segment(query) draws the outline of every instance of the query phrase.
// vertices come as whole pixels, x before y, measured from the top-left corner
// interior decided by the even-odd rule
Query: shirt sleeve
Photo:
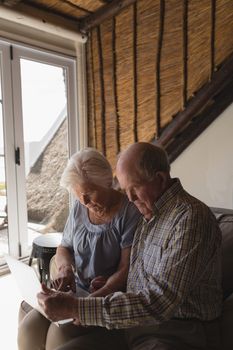
[[[154,267],[148,275],[150,288],[146,289],[142,289],[136,293],[124,293],[118,292],[103,298],[97,298],[79,299],[78,304],[78,310],[81,324],[88,325],[96,325],[105,327],[109,329],[118,328],[128,328],[141,325],[151,325],[165,321],[174,316],[175,311],[202,276],[205,270],[206,266],[210,263],[209,259],[215,254],[217,248],[216,239],[216,232],[210,222],[206,222],[201,215],[187,213],[174,225],[173,239],[171,239],[166,250],[162,255],[159,263],[149,264]]]
[[[66,224],[64,229],[62,238],[61,243],[61,245],[67,248],[72,249],[73,249],[73,240],[75,225],[75,213],[77,212],[79,203],[77,200],[74,204],[70,211]]]
[[[138,210],[134,204],[130,202],[128,202],[120,225],[121,235],[121,248],[126,248],[131,246],[133,241],[134,236],[137,226],[139,219],[141,216],[140,212]]]

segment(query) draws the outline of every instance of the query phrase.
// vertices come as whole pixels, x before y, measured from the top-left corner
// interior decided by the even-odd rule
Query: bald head
[[[170,173],[170,167],[166,152],[161,148],[149,143],[140,142],[132,145],[122,152],[117,163],[116,174],[119,182],[122,189],[126,191],[129,200],[133,202],[148,221],[153,216],[154,204],[163,193],[169,187],[171,182]]]
[[[166,152],[162,148],[149,143],[143,142],[139,142],[129,146],[127,149],[122,152],[118,160],[117,165],[117,172],[119,171],[136,172],[143,179],[147,181],[151,181],[157,171],[170,172],[170,166],[168,158]]]

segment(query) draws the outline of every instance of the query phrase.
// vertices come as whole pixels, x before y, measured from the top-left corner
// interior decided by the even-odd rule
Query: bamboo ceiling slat
[[[120,151],[120,120],[118,103],[117,86],[117,64],[116,45],[116,20],[114,16],[113,21],[113,28],[112,45],[112,49],[113,69],[113,86],[114,102],[116,117],[116,153],[117,155]]]
[[[216,20],[216,0],[211,0],[211,44],[210,42],[211,47],[211,51],[210,66],[211,73],[210,80],[212,80],[215,69],[215,38]]]
[[[100,26],[101,32],[103,52],[103,75],[105,90],[105,114],[106,112],[105,121],[106,143],[106,155],[113,168],[115,165],[115,156],[117,153],[116,127],[116,111],[114,97],[114,74],[112,45],[113,27],[113,23],[112,19],[106,21]]]
[[[157,42],[158,34],[159,12],[159,1],[150,0],[152,1],[145,0],[137,2],[137,21],[138,25],[137,44],[137,73],[138,111],[138,137],[139,141],[151,140],[155,137],[156,129],[156,104],[156,84],[155,80],[156,60],[156,51],[157,47],[155,43]]]
[[[106,89],[105,89],[103,65],[103,52],[102,39],[100,29],[99,25],[97,28],[98,53],[99,55],[99,71],[100,85],[100,89],[101,109],[101,115],[102,131],[101,135],[102,147],[102,152],[105,156],[106,154],[106,110],[105,95]]]
[[[163,41],[164,31],[165,8],[165,0],[160,0],[159,3],[160,3],[159,14],[159,23],[158,42],[157,46],[156,63],[156,90],[157,88],[156,97],[156,127],[157,131],[156,133],[158,138],[160,136],[161,128],[161,79],[160,75],[161,71],[161,58]]]
[[[225,58],[229,56],[233,49],[233,0],[217,0],[216,3],[216,26],[215,33],[216,31],[215,50],[215,56],[216,58],[215,62],[218,66]]]
[[[134,136],[134,128],[133,130],[134,122],[134,94],[133,71],[132,69],[133,65],[133,56],[132,52],[133,44],[133,27],[132,23],[133,15],[133,7],[131,6],[122,11],[116,18],[116,45],[117,67],[116,75],[117,77],[117,89],[118,103],[120,131],[120,145],[122,149],[135,141]]]
[[[69,1],[64,1],[65,0],[61,1],[57,1],[56,4],[53,5],[53,9],[61,13],[65,13],[65,14],[70,16],[77,17],[86,16],[87,14],[88,13],[84,10],[80,9],[69,3]]]
[[[50,8],[54,6],[59,1],[57,0],[27,0],[27,1],[35,4],[39,4],[44,6],[48,8]]]
[[[26,0],[25,3],[33,5],[36,4],[38,5],[42,8],[49,9],[50,11],[52,10],[56,13],[67,15],[71,17],[77,18],[77,17],[81,18],[84,16],[88,15],[88,11],[85,11],[74,6],[73,4],[66,0]]]
[[[91,39],[92,34],[91,34],[86,47],[86,56],[87,62],[86,66],[87,68],[87,95],[88,117],[88,145],[92,147],[96,147],[96,138],[95,131],[96,129],[95,124],[96,120],[95,116],[95,112],[94,107],[95,109],[94,93],[95,89],[93,75],[93,71],[92,50],[92,37]]]
[[[95,92],[94,90],[95,105],[96,127],[96,147],[102,152],[104,152],[102,140],[103,132],[102,117],[101,113],[102,109],[101,92],[100,70],[100,56],[98,42],[97,29],[94,29],[92,32],[93,41],[92,39],[93,46],[92,51],[93,49],[93,65],[94,75],[93,73],[95,84]]]
[[[161,82],[161,128],[166,125],[172,120],[172,116],[182,109],[183,105],[183,92],[182,88],[183,80],[183,7],[183,1],[170,0],[165,1],[165,14],[164,31],[161,62],[161,72],[160,76]]]
[[[187,90],[187,80],[188,70],[187,72],[188,64],[188,17],[188,2],[185,0],[183,0],[183,5],[182,14],[183,18],[182,22],[183,40],[183,80],[182,84],[183,98],[183,108],[184,110],[187,104],[188,97]]]
[[[72,3],[74,3],[73,4],[85,9],[89,9],[87,10],[93,12],[104,6],[104,3],[102,1],[98,0],[92,1],[94,0],[67,0]]]
[[[189,1],[188,12],[188,97],[190,97],[203,85],[208,81],[211,75],[211,0],[193,0]]]
[[[137,106],[138,104],[137,83],[137,71],[138,67],[137,54],[137,43],[138,33],[137,14],[137,4],[136,2],[132,5],[133,9],[133,46],[132,50],[133,60],[133,68],[132,66],[133,71],[134,99],[134,120],[133,124],[134,134],[134,141],[137,142],[138,140],[138,126],[137,128],[138,122],[138,110]]]

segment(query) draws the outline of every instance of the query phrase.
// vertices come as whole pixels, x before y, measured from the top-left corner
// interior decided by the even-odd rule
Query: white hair
[[[112,170],[110,165],[107,159],[98,151],[96,149],[87,147],[79,151],[71,156],[65,169],[62,175],[60,183],[62,187],[64,187],[69,190],[74,189],[78,185],[83,184],[88,182],[94,184],[99,185],[106,188],[112,187],[113,177]]]

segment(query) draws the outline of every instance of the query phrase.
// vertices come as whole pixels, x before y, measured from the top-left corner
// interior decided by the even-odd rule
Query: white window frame
[[[3,63],[5,72],[5,64],[8,68],[6,73],[2,75],[3,89],[7,88],[7,92],[4,96],[4,104],[9,110],[4,111],[3,118],[5,115],[4,126],[7,143],[5,147],[6,159],[6,175],[7,181],[10,180],[11,185],[8,184],[8,189],[7,196],[9,205],[8,209],[9,213],[9,223],[14,223],[9,225],[9,242],[10,254],[17,257],[26,255],[28,247],[27,220],[26,186],[24,160],[23,120],[22,111],[20,68],[20,59],[23,58],[67,68],[67,104],[68,126],[69,155],[77,151],[80,147],[79,137],[80,133],[79,127],[80,121],[77,100],[79,100],[77,90],[78,80],[76,63],[73,57],[68,57],[61,54],[56,54],[40,49],[36,49],[30,46],[5,41],[4,46],[4,54]],[[15,148],[20,147],[21,161],[20,165],[15,165],[15,169],[13,169],[15,162]],[[17,199],[13,195],[15,189],[13,182],[17,183]],[[10,45],[13,44],[13,59],[10,59]],[[5,99],[9,97],[13,100],[13,109],[9,107],[12,103]],[[18,213],[13,218],[18,217],[11,222],[13,216],[11,213]],[[10,76],[15,77],[12,84]],[[8,135],[9,130],[12,131],[10,137]]]
[[[18,256],[19,252],[18,239],[18,226],[17,203],[16,177],[15,160],[14,126],[13,110],[12,99],[13,101],[12,92],[12,82],[10,78],[11,74],[11,67],[9,45],[3,42],[1,45],[2,48],[0,52],[1,56],[1,75],[2,97],[3,102],[2,106],[3,110],[3,122],[4,142],[5,164],[5,173],[7,184],[7,197],[8,219],[8,228],[9,250],[11,255]]]

